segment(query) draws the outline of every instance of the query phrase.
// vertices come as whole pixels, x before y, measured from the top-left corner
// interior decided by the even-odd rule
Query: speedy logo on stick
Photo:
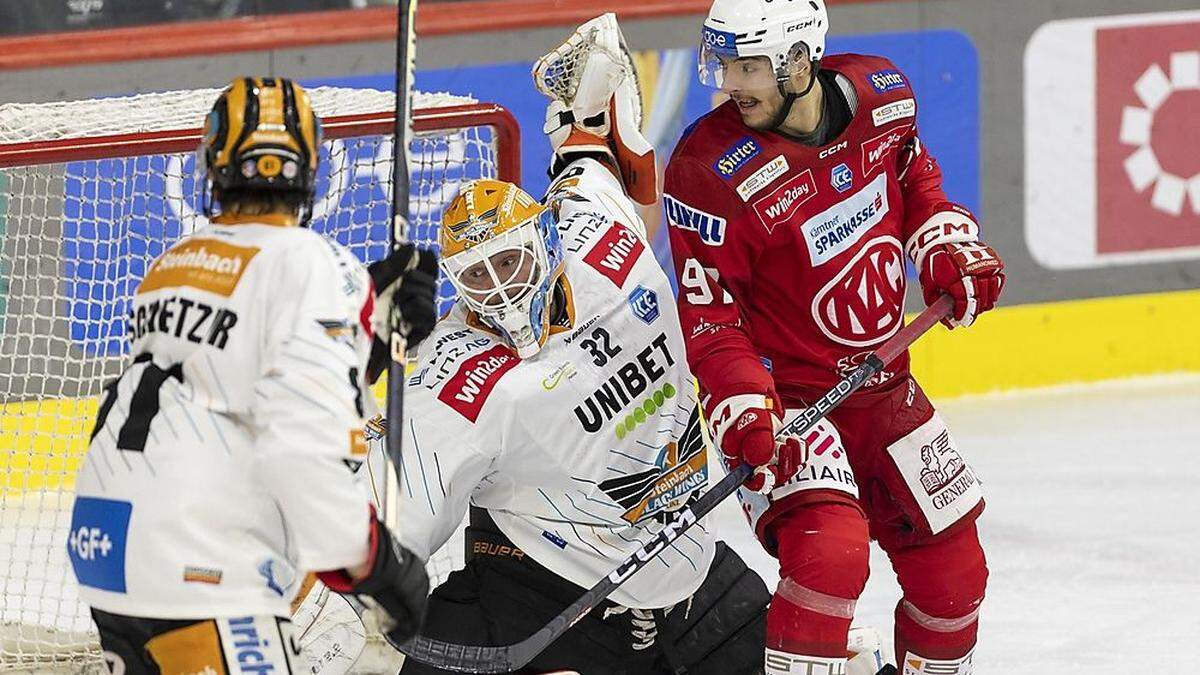
[[[610,280],[619,288],[624,284],[638,258],[644,250],[644,244],[632,231],[618,223],[613,223],[609,229],[584,257],[585,262]]]
[[[487,398],[503,375],[519,363],[519,359],[504,345],[496,345],[489,349],[465,359],[455,374],[446,384],[438,395],[438,399],[473,423],[477,420],[479,414]]]

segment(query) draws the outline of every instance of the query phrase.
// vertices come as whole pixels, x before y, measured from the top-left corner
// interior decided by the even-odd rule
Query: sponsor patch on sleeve
[[[126,579],[125,570],[127,537],[132,507],[130,502],[78,496],[74,505],[68,541],[68,554],[80,585],[118,593],[126,593]]]
[[[868,77],[869,82],[873,88],[878,93],[884,93],[908,87],[908,84],[903,74],[896,69],[886,69],[871,73]]]
[[[712,246],[719,246],[724,243],[725,233],[727,221],[723,218],[708,213],[684,203],[668,194],[664,194],[663,201],[668,223],[681,229],[693,231],[697,233],[703,243]]]
[[[611,281],[619,288],[623,285],[645,247],[640,238],[632,231],[619,223],[614,222],[596,244],[583,258],[585,262]]]
[[[872,110],[872,117],[874,122],[874,126],[878,127],[900,119],[914,117],[916,108],[915,101],[913,98],[906,98],[883,105]]]
[[[748,202],[750,197],[767,187],[775,180],[785,174],[789,168],[788,160],[782,155],[776,157],[752,174],[744,181],[738,185],[736,189],[743,202]]]
[[[713,165],[714,170],[725,179],[729,180],[752,160],[760,154],[762,150],[760,145],[750,135],[741,139],[732,147],[725,152]]]

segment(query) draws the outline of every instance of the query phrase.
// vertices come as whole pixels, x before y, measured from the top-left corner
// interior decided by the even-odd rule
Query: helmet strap
[[[811,92],[817,80],[817,74],[819,66],[819,60],[813,60],[812,64],[810,80],[802,93],[792,93],[787,90],[785,86],[788,80],[784,79],[778,80],[777,84],[779,92],[784,98],[784,102],[779,112],[772,122],[771,129],[778,130],[786,120],[792,109],[794,104],[797,100],[806,96]]]

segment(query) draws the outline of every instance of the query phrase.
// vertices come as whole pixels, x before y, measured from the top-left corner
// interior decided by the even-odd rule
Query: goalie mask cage
[[[200,139],[199,125],[220,92],[213,89],[65,103],[0,106],[0,671],[90,671],[100,665],[99,644],[86,607],[81,604],[66,554],[75,474],[83,458],[102,387],[119,373],[128,355],[123,323],[131,295],[151,261],[179,238],[206,224],[200,197],[203,179],[195,174],[195,151]],[[310,90],[316,111],[323,118],[324,140],[311,228],[341,242],[366,263],[382,257],[389,249],[394,94],[369,90],[318,88]],[[515,119],[503,108],[459,96],[417,94],[414,102],[409,235],[414,241],[433,246],[441,212],[465,180],[489,176],[519,183],[519,132]],[[430,559],[431,582],[439,583],[462,558],[461,533]],[[442,310],[452,299],[449,284],[443,282],[439,300]]]

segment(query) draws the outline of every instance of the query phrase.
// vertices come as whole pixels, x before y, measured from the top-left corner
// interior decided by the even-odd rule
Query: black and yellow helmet
[[[314,192],[321,138],[321,125],[303,88],[288,78],[237,78],[224,90],[206,119],[201,149],[208,177],[214,186],[222,191],[247,189],[295,192],[310,196]]]

